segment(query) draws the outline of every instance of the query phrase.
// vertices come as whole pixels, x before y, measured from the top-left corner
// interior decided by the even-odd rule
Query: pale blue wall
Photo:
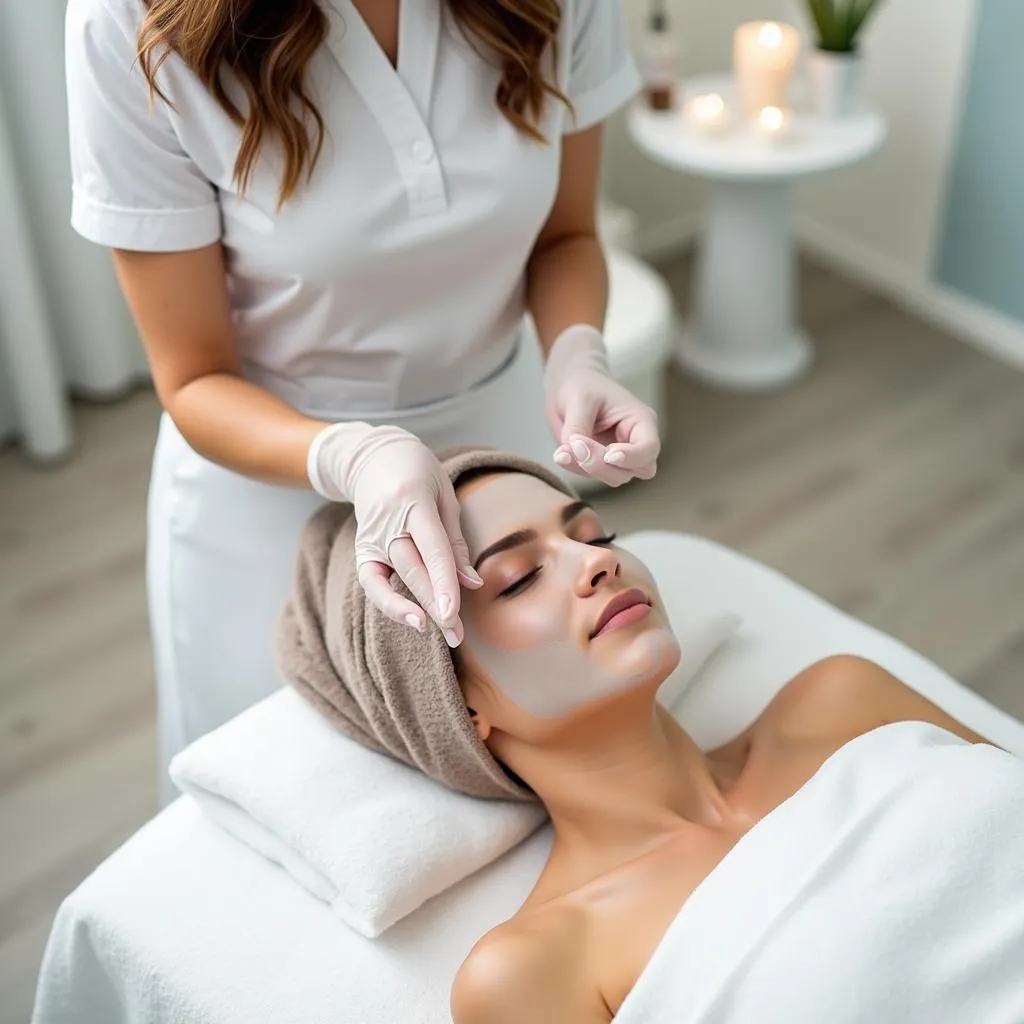
[[[1013,318],[1024,321],[1024,0],[980,0],[965,102],[952,165],[950,186],[935,274],[942,283]]]

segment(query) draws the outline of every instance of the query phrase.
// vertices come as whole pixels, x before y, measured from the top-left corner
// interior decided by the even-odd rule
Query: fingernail
[[[577,440],[571,443],[572,450],[578,462],[583,463],[587,462],[590,457],[590,453],[586,444],[583,441]]]
[[[443,594],[438,598],[438,610],[441,617],[445,618],[449,615],[451,608],[451,600],[447,595]]]
[[[463,569],[463,574],[474,583],[481,584],[483,583],[483,579],[471,565],[466,565]]]
[[[421,632],[423,631],[424,627],[422,620],[414,614],[410,613],[404,618],[407,624]]]
[[[558,465],[566,466],[571,463],[572,459],[568,452],[562,451],[557,451],[554,456],[554,460]]]
[[[460,642],[457,635],[454,630],[445,628],[442,631],[443,636],[449,647],[454,648],[458,646]]]
[[[625,453],[620,450],[614,450],[606,453],[604,457],[604,462],[611,464],[617,464],[623,462],[625,459]]]

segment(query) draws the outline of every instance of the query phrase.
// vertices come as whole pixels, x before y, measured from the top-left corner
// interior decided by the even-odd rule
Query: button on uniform
[[[419,163],[424,164],[431,162],[434,157],[434,149],[431,143],[422,139],[415,142],[411,149],[413,159]]]

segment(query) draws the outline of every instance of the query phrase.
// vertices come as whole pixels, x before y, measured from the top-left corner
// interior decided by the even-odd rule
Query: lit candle
[[[800,39],[798,31],[792,26],[772,21],[746,23],[739,26],[734,33],[733,62],[741,106],[746,116],[755,117],[766,107],[783,108],[787,105],[789,80],[800,52]]]
[[[767,106],[760,111],[757,118],[757,126],[758,134],[763,138],[770,141],[775,141],[783,139],[788,135],[791,124],[791,117],[785,109],[777,106]]]
[[[714,134],[723,130],[728,124],[729,119],[726,105],[721,95],[714,93],[696,95],[685,103],[684,112],[687,120],[696,130],[706,134]]]

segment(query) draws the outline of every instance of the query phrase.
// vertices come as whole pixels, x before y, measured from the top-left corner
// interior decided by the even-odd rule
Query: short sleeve
[[[566,132],[582,131],[601,122],[635,96],[641,85],[640,75],[630,50],[622,0],[572,0],[564,7],[572,12],[569,34],[570,46],[566,92],[576,115],[566,119]]]
[[[69,0],[65,20],[65,53],[72,188],[72,227],[87,239],[113,248],[166,252],[200,248],[217,240],[222,232],[216,191],[181,146],[163,100],[156,96],[150,105],[148,85],[136,61],[135,33],[131,24],[116,16],[103,0]]]

